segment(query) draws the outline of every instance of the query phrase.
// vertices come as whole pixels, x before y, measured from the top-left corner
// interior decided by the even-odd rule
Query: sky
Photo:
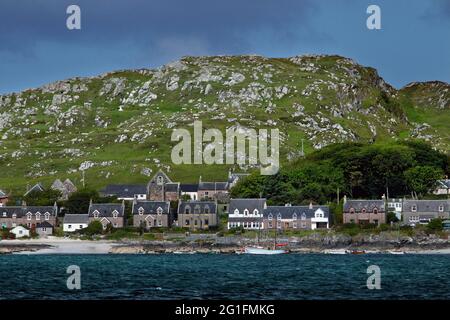
[[[374,67],[387,82],[398,88],[411,82],[437,80],[450,82],[450,0],[369,0],[149,0],[0,0],[0,94],[19,91],[40,86],[53,81],[79,76],[93,76],[109,71],[140,68],[155,68],[184,56],[256,54],[271,57],[287,57],[305,54],[337,54],[354,59],[362,65]],[[67,15],[66,10],[73,3],[81,8],[81,30],[69,30],[66,25]],[[369,5],[378,5],[381,10],[381,30],[369,30],[365,24],[369,15],[366,11]]]

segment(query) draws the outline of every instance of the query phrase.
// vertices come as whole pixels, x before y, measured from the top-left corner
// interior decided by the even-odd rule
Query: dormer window
[[[12,218],[14,219],[18,218],[17,217],[16,213],[13,213]]]
[[[210,213],[210,209],[209,206],[205,206],[204,208],[204,212],[205,214],[209,214]]]
[[[197,205],[194,209],[194,214],[200,214],[200,206]]]
[[[445,206],[441,205],[439,207],[439,212],[443,212],[444,211],[444,207]]]
[[[268,215],[268,220],[272,221],[271,220],[273,219],[273,215],[271,214]]]
[[[301,220],[306,220],[306,214],[303,212],[301,216]]]
[[[7,213],[5,212],[3,212],[2,216],[5,217],[7,217]]]
[[[32,218],[32,213],[30,212],[28,212],[26,216],[27,216],[27,220],[31,220]]]
[[[258,215],[259,213],[258,209],[254,209],[253,213],[254,215]]]
[[[297,215],[295,212],[292,217],[293,220],[297,220]]]
[[[350,214],[354,214],[355,213],[355,209],[353,208],[350,209]]]
[[[36,220],[40,220],[40,217],[41,215],[38,211],[36,214]]]
[[[157,210],[157,214],[160,215],[162,214],[163,210],[161,207],[158,207]]]
[[[239,210],[237,208],[234,210],[234,214],[237,215],[239,214]]]
[[[185,214],[190,214],[191,210],[192,209],[188,206],[186,206],[185,209]]]
[[[94,218],[99,218],[99,211],[97,210],[96,209],[93,213]]]
[[[378,209],[376,208],[374,208],[373,211],[374,214],[378,214]]]
[[[138,210],[138,214],[142,216],[144,213],[144,208],[140,207]]]
[[[364,207],[361,211],[361,213],[366,213],[366,209]]]
[[[43,215],[45,216],[45,220],[49,220],[50,218],[50,213],[47,212]]]
[[[112,214],[113,218],[116,219],[117,219],[119,214],[117,210],[114,210]]]
[[[413,212],[417,212],[417,205],[412,205],[411,210]]]
[[[247,210],[246,208],[244,211],[244,216],[248,216],[249,212],[248,208]]]
[[[282,218],[281,213],[278,213],[277,218],[279,220],[283,219]]]

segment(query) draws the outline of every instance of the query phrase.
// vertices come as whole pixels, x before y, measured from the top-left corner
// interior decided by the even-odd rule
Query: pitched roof
[[[27,196],[29,193],[34,192],[40,192],[44,191],[44,188],[41,183],[37,183],[28,190],[27,191],[24,195],[25,196]]]
[[[182,192],[197,192],[198,190],[198,184],[180,184],[181,193]]]
[[[217,214],[217,206],[215,202],[209,201],[180,201],[179,207],[178,210],[178,214],[185,214],[186,210],[186,208],[189,208],[191,214],[205,214],[205,209],[209,207],[209,214]]]
[[[64,182],[63,184],[66,189],[69,193],[72,193],[77,191],[77,188],[71,180],[67,178]]]
[[[254,198],[250,199],[232,199],[230,200],[229,209],[229,214],[233,214],[236,209],[241,213],[246,209],[250,211],[248,212],[253,212],[254,209],[258,209],[260,213],[264,210],[266,202],[266,198]]]
[[[64,217],[63,223],[65,224],[68,223],[81,223],[86,224],[89,222],[89,218],[88,214],[66,214]]]
[[[348,212],[352,208],[356,211],[358,212],[364,209],[367,211],[372,212],[374,208],[376,208],[381,212],[385,211],[385,205],[384,200],[347,200],[343,207],[344,208],[344,212]]]
[[[0,191],[0,198],[8,197],[7,196],[7,194],[1,190]]]
[[[53,228],[53,225],[48,222],[49,221],[45,221],[41,223],[38,223],[36,227],[37,228]]]
[[[231,173],[229,174],[228,183],[234,183],[241,179],[242,179],[250,175],[249,173]]]
[[[117,211],[118,215],[118,216],[123,217],[124,215],[124,205],[120,203],[114,203],[96,204],[92,203],[89,207],[88,213],[90,217],[94,217],[94,213],[96,210],[99,214],[99,217],[112,217],[114,211]]]
[[[200,182],[198,186],[198,190],[212,190],[223,191],[228,190],[228,182]]]
[[[60,179],[57,179],[52,183],[51,188],[52,189],[61,191],[65,191],[66,189],[64,185],[61,181]]]
[[[445,179],[443,180],[438,180],[438,188],[450,189],[450,179]]]
[[[0,217],[2,217],[6,212],[6,217],[11,218],[15,213],[17,218],[24,217],[28,213],[30,213],[35,214],[39,212],[41,214],[50,213],[50,215],[55,216],[57,215],[57,207],[53,206],[30,206],[26,207],[18,206],[3,206],[5,207],[0,207]]]
[[[263,216],[268,217],[271,213],[273,217],[277,217],[281,214],[281,219],[292,219],[293,216],[296,215],[299,220],[303,217],[306,219],[314,218],[317,210],[323,211],[325,219],[329,217],[329,206],[311,206],[313,207],[307,206],[269,206],[264,210]]]
[[[450,212],[450,200],[404,200],[403,203],[403,211],[406,212],[411,212],[412,210],[412,206],[416,205],[417,212],[439,212],[439,206],[443,206],[444,213],[445,212]]]
[[[179,183],[175,183],[169,182],[171,183],[166,183],[164,186],[165,193],[166,192],[178,192],[179,190],[180,183],[179,185]]]
[[[163,209],[162,213],[167,215],[170,211],[170,202],[168,201],[165,202],[161,201],[135,201],[137,202],[133,202],[132,211],[133,214],[139,214],[139,209],[142,208],[144,209],[144,214],[156,214],[158,208],[162,208]]]
[[[147,190],[146,185],[122,184],[112,184],[107,186],[100,192],[104,195],[109,196],[115,196],[119,198],[132,198],[136,195],[141,194],[147,194]]]

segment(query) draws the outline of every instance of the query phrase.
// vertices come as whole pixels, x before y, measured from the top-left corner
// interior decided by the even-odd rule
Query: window
[[[160,215],[162,214],[163,210],[161,207],[158,207],[157,210],[157,214]]]
[[[17,216],[15,212],[12,216],[13,219],[16,219]]]
[[[281,227],[281,221],[277,221],[277,228],[280,229]]]
[[[378,224],[378,220],[376,219],[374,219],[373,222],[374,224]]]
[[[7,215],[7,213],[5,212],[3,212],[3,217],[6,217]]]
[[[79,229],[83,229],[83,225],[80,224],[79,227]],[[70,227],[71,227],[71,226],[70,225]]]
[[[49,220],[50,218],[50,213],[46,212],[44,216],[45,216],[45,220]]]
[[[307,224],[306,226],[306,222],[302,222],[301,224],[301,228],[306,228]]]
[[[41,215],[38,211],[36,214],[36,220],[40,220],[40,217]]]
[[[361,211],[361,213],[366,213],[366,209],[364,207]]]
[[[194,214],[200,214],[200,206],[197,205],[194,209]]]
[[[239,214],[239,210],[237,208],[234,210],[234,214],[237,215]]]
[[[412,205],[411,210],[413,212],[417,212],[417,206],[416,205]]]
[[[157,179],[157,183],[158,185],[162,185],[164,183],[163,178],[162,176],[158,176]]]
[[[115,224],[113,225],[116,229],[118,227],[118,223],[114,223]]]
[[[188,206],[186,206],[185,209],[185,214],[190,214],[191,210],[192,209]]]
[[[272,228],[273,226],[272,221],[269,221],[269,228]]]
[[[258,215],[259,213],[258,209],[254,209],[253,213],[254,215]]]
[[[373,211],[374,214],[378,214],[378,209],[376,208],[374,208]]]
[[[190,224],[190,220],[188,219],[185,220],[185,225],[189,226]]]
[[[207,219],[205,219],[204,222],[205,225],[208,225],[209,224],[209,220]]]
[[[301,220],[306,220],[306,214],[303,212],[301,216]]]
[[[99,218],[99,213],[96,209],[93,213],[94,218]]]
[[[444,211],[444,207],[445,206],[441,205],[439,207],[439,212],[443,212]]]
[[[278,213],[277,218],[277,220],[281,220],[282,218],[281,213]]]
[[[118,218],[118,214],[119,214],[117,210],[114,210],[112,214],[113,218],[116,219]]]
[[[71,229],[72,227],[72,225],[68,225],[68,229]]]
[[[141,206],[138,210],[138,214],[142,216],[144,214],[144,210]]]
[[[273,215],[270,213],[268,216],[268,220],[270,220],[270,222],[273,218]]]
[[[27,220],[31,220],[32,218],[32,213],[28,212],[27,215]]]
[[[204,208],[204,212],[205,214],[209,214],[210,212],[209,206],[205,206]]]
[[[160,219],[158,222],[158,226],[162,226],[162,221]]]
[[[297,215],[295,212],[292,217],[293,220],[297,220]]]
[[[249,210],[248,209],[244,209],[244,216],[248,216],[249,212]]]
[[[293,222],[293,228],[296,229],[297,227],[297,222]]]

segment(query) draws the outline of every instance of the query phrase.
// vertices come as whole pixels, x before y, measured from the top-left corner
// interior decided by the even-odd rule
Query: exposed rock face
[[[95,165],[83,169],[92,171],[91,179],[114,176],[114,172],[138,173],[145,168],[152,170],[160,168],[171,169],[167,159],[170,155],[170,132],[174,127],[188,128],[196,118],[219,128],[237,126],[250,129],[279,128],[283,139],[280,152],[292,161],[297,156],[300,143],[298,136],[305,137],[306,146],[318,149],[333,143],[349,141],[370,141],[386,139],[397,139],[406,135],[428,141],[441,150],[450,150],[449,130],[428,121],[415,122],[407,117],[407,109],[439,110],[441,116],[450,117],[450,85],[442,82],[414,83],[398,91],[385,82],[374,69],[362,66],[350,59],[338,56],[308,55],[281,59],[271,59],[259,56],[186,57],[154,70],[141,69],[113,72],[90,78],[77,78],[54,82],[40,88],[0,96],[0,164],[11,169],[7,171],[11,176],[44,177],[51,173],[75,173],[87,163],[97,163],[96,156],[116,164],[106,172]],[[64,168],[55,165],[61,155],[69,159]],[[31,162],[27,169],[17,164]],[[164,159],[157,163],[152,158]]]

